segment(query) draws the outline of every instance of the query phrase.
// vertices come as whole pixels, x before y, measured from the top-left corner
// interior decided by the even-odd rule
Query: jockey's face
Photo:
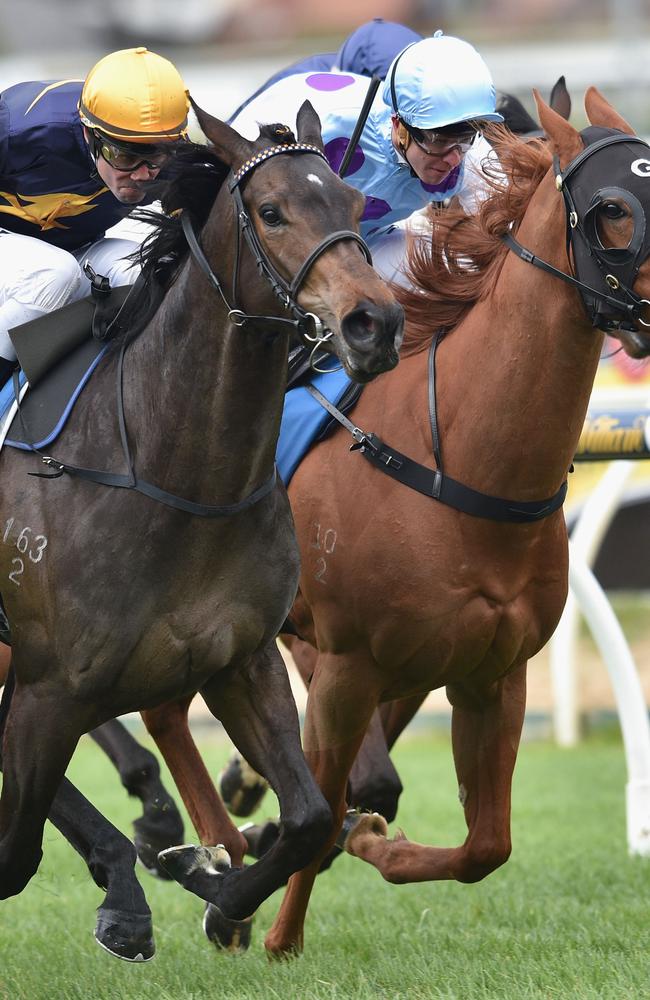
[[[400,140],[405,133],[400,131],[399,121],[394,116],[392,128],[392,140],[395,147],[400,151],[420,180],[427,184],[436,185],[442,183],[447,176],[459,165],[465,154],[465,150],[462,145],[452,145],[438,153],[429,152],[409,137],[408,146],[404,149],[404,142]]]
[[[158,177],[161,167],[143,161],[130,171],[113,167],[104,156],[98,155],[95,160],[96,170],[100,178],[113,194],[122,204],[135,205],[143,201],[147,194],[148,185]]]
[[[130,173],[115,169],[100,156],[96,163],[97,172],[105,184],[117,199],[124,204],[138,204],[146,197],[148,185],[157,178],[161,168],[153,169],[143,163]]]

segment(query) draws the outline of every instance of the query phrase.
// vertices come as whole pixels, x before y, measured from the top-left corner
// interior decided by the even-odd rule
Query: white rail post
[[[562,746],[575,746],[579,739],[579,710],[577,690],[576,652],[580,610],[574,594],[570,590],[562,617],[550,642],[550,668],[553,691],[553,724],[556,742]],[[590,568],[593,564],[603,540],[616,513],[625,486],[633,467],[633,462],[628,460],[618,460],[610,463],[606,472],[585,502],[573,531],[571,541],[571,560],[580,559]]]
[[[634,855],[650,856],[650,726],[643,693],[634,661],[620,625],[603,591],[591,570],[581,558],[571,558],[569,571],[570,585],[590,627],[610,675],[618,710],[624,745],[627,769],[626,800],[627,838],[629,852]]]

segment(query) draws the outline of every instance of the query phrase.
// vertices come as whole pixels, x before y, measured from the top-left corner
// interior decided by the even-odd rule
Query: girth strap
[[[270,493],[276,485],[277,471],[275,467],[270,477],[257,489],[238,502],[227,505],[204,505],[170,493],[148,482],[133,476],[67,465],[49,456],[43,456],[42,460],[44,464],[57,470],[51,474],[29,473],[43,478],[57,478],[65,473],[77,478],[107,486],[131,489],[167,506],[190,514],[208,518],[233,516],[247,510]]]
[[[168,507],[194,515],[208,518],[233,516],[246,510],[270,494],[276,485],[277,473],[275,465],[271,474],[263,484],[241,500],[229,505],[205,505],[180,497],[137,477],[130,449],[124,408],[123,387],[123,369],[125,352],[130,340],[126,338],[121,345],[117,368],[117,415],[124,459],[130,475],[68,465],[48,455],[43,455],[33,446],[33,451],[40,455],[42,463],[56,471],[49,473],[27,473],[38,478],[58,478],[65,474],[107,486],[134,490]],[[14,389],[17,399],[19,394],[18,376],[14,372]]]

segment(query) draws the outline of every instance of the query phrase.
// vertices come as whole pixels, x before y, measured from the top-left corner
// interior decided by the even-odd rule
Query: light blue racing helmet
[[[438,31],[433,36],[411,44],[394,59],[389,69],[383,89],[383,100],[406,125],[425,130],[437,129],[458,123],[477,119],[485,121],[502,122],[504,117],[495,110],[496,92],[491,75],[483,59],[472,45],[460,39]]]

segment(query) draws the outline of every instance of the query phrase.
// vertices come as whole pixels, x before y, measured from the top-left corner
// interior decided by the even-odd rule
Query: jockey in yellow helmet
[[[138,247],[132,240],[104,239],[105,232],[129,213],[132,206],[152,200],[151,185],[179,144],[187,137],[188,95],[180,74],[170,61],[142,47],[113,52],[99,61],[83,80],[28,81],[8,88],[0,96],[0,383],[14,364],[15,355],[8,330],[88,294],[90,286],[81,266],[88,259],[95,271],[108,277],[114,286],[136,280],[132,263],[123,259]]]

